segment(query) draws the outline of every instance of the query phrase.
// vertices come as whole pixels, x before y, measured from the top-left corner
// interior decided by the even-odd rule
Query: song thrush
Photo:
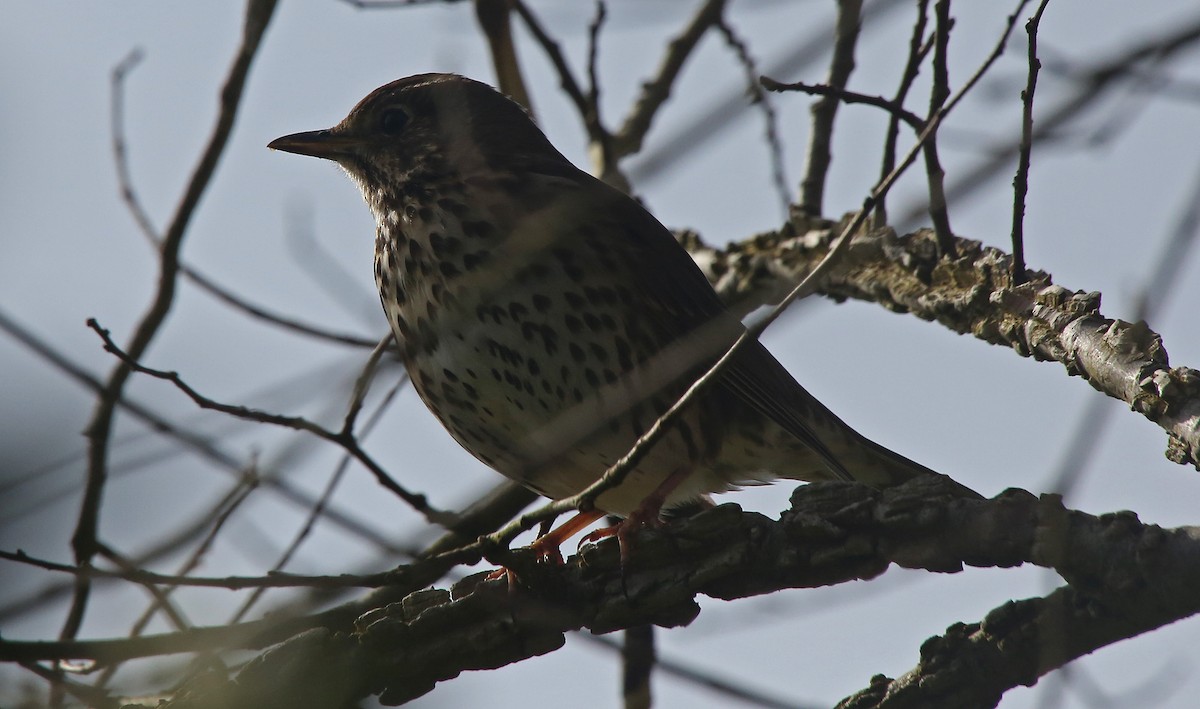
[[[671,233],[635,200],[575,167],[553,147],[522,107],[483,83],[450,74],[423,74],[395,81],[370,93],[334,128],[284,136],[270,143],[270,148],[337,161],[360,189],[378,224],[374,271],[382,304],[417,393],[451,435],[483,463],[545,496],[562,499],[593,483],[742,332],[702,273]],[[644,524],[657,521],[659,510],[712,493],[782,477],[806,481],[844,479],[885,487],[931,471],[858,435],[801,387],[760,343],[751,341],[622,482],[598,498],[597,508]]]

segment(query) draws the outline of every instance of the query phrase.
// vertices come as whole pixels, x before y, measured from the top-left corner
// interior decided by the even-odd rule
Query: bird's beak
[[[360,141],[354,138],[335,133],[330,129],[291,134],[275,139],[268,144],[267,148],[298,154],[328,159],[336,161],[343,157],[350,155],[354,148]]]

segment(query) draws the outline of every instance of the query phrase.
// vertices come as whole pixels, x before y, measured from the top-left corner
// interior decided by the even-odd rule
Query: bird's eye
[[[380,125],[381,129],[385,134],[392,135],[396,135],[403,131],[409,120],[409,116],[404,110],[397,108],[393,108],[385,111],[381,116]]]

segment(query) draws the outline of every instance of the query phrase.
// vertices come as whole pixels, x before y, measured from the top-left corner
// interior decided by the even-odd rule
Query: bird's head
[[[369,202],[390,190],[420,188],[446,180],[457,181],[481,174],[519,176],[524,171],[557,172],[570,164],[553,147],[520,105],[483,83],[453,74],[421,74],[394,81],[373,91],[355,106],[345,119],[332,128],[286,135],[269,143],[269,148],[336,161],[355,180]]]

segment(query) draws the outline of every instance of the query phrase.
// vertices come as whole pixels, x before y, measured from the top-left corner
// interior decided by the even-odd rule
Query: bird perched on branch
[[[743,332],[695,263],[667,229],[631,197],[576,168],[556,150],[522,107],[483,83],[452,74],[423,74],[395,81],[370,93],[336,127],[280,137],[269,148],[336,161],[358,186],[377,223],[374,273],[383,307],[419,397],[461,445],[489,467],[547,497],[561,500],[596,482]],[[605,512],[627,518],[619,528],[622,541],[639,526],[657,523],[661,509],[739,486],[783,478],[806,481],[855,480],[874,486],[890,486],[932,471],[874,443],[854,431],[808,393],[757,340],[746,343],[618,485],[598,495],[594,507],[542,540],[548,556],[556,555],[558,543]]]

